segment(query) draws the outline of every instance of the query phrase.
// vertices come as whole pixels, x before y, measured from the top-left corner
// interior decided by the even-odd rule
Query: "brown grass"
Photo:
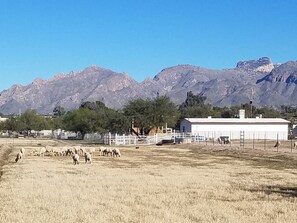
[[[71,157],[36,156],[28,155],[19,163],[14,162],[15,155],[23,145],[27,151],[48,144],[59,146],[65,144],[59,141],[22,139],[11,141],[2,139],[0,153],[2,175],[0,179],[0,222],[7,222],[180,222],[297,222],[297,164],[296,157],[287,153],[278,153],[266,151],[242,149],[209,145],[142,146],[138,150],[133,147],[120,147],[123,156],[119,158],[99,156],[99,152],[95,154],[93,164],[85,164],[73,165]]]

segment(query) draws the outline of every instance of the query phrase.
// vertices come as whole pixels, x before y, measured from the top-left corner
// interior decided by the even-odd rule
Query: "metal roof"
[[[284,119],[280,118],[187,118],[183,119],[186,120],[191,123],[194,124],[289,124],[290,122]]]

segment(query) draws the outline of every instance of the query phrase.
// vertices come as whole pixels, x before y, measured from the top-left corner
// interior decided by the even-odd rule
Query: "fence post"
[[[176,138],[175,134],[175,130],[174,128],[173,133],[174,145],[176,143],[175,138]]]
[[[266,150],[266,132],[264,135],[264,150]]]
[[[108,140],[109,141],[108,144],[111,145],[111,133],[109,131]]]
[[[254,148],[254,144],[255,132],[253,132],[253,150]]]
[[[279,140],[278,141],[279,137],[278,132],[277,131],[277,151],[278,153],[279,142],[278,144]]]
[[[293,141],[292,131],[291,129],[290,133],[291,147],[291,154],[292,152],[293,144],[292,139]]]

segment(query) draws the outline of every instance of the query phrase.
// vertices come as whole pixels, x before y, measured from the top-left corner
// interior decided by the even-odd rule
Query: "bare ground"
[[[98,152],[93,155],[93,164],[85,164],[73,165],[71,158],[64,156],[47,156],[41,157],[33,155],[29,152],[44,145],[61,146],[78,142],[39,140],[12,140],[2,139],[0,153],[0,166],[2,175],[0,181],[0,222],[297,222],[297,158],[295,152],[277,152],[273,150],[253,149],[241,149],[235,146],[221,146],[210,144],[191,145],[149,146],[140,145],[138,150],[134,147],[120,147],[122,154],[120,158],[100,156]],[[27,153],[25,158],[19,163],[14,162],[15,155],[21,147],[25,147]]]

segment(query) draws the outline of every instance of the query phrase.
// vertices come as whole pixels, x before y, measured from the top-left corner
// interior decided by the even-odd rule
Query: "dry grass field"
[[[70,156],[48,156],[40,157],[29,153],[35,149],[44,145],[62,146],[67,142],[46,140],[8,139],[0,139],[0,177],[0,221],[8,223],[25,222],[72,222],[145,222],[149,223],[156,222],[258,222],[297,222],[297,159],[295,153],[279,153],[254,149],[237,149],[231,146],[199,145],[141,146],[137,149],[133,147],[118,147],[122,152],[122,157],[112,157],[100,156],[99,152],[95,152],[92,164],[85,164],[82,159],[80,165],[74,165]],[[26,148],[26,157],[20,162],[14,162],[15,156],[21,147]]]

